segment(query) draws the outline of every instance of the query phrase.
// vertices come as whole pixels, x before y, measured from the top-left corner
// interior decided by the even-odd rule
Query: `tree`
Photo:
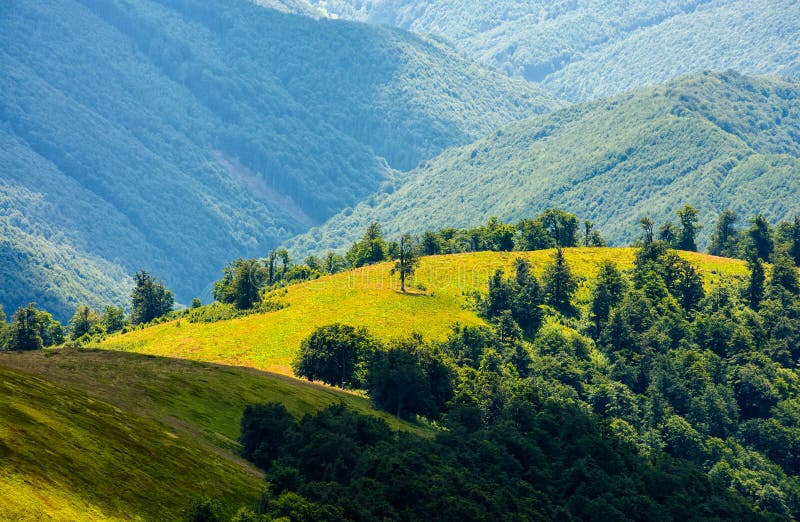
[[[493,251],[512,251],[514,247],[515,226],[503,223],[497,217],[493,216],[488,221],[487,225],[481,228],[480,232],[481,236],[482,249]]]
[[[679,236],[680,232],[675,225],[671,222],[666,222],[659,228],[658,235],[658,239],[670,245],[675,244],[676,240]]]
[[[519,251],[528,251],[546,249],[554,247],[556,244],[554,239],[542,223],[539,220],[525,219],[516,224],[515,249]]]
[[[44,343],[41,334],[41,320],[39,315],[39,311],[35,308],[35,303],[31,303],[26,306],[21,308],[13,315],[11,323],[9,327],[9,338],[8,349],[12,351],[35,350],[43,348]]]
[[[96,311],[88,307],[82,305],[77,308],[69,323],[71,338],[74,339],[78,339],[88,334],[90,335],[96,332],[96,328],[101,322],[101,317]]]
[[[698,216],[698,210],[689,204],[677,211],[681,226],[678,238],[675,244],[677,249],[689,251],[697,251],[696,238],[697,233],[701,227],[697,224]]]
[[[738,220],[736,213],[730,210],[724,210],[719,216],[711,240],[709,248],[709,253],[713,255],[731,257],[733,256],[735,243],[738,233],[734,226]]]
[[[601,247],[606,246],[606,243],[600,234],[596,229],[592,221],[586,220],[583,223],[583,245],[586,247]]]
[[[763,215],[759,214],[751,220],[751,227],[747,232],[750,249],[754,250],[755,254],[763,261],[769,261],[770,256],[773,252],[774,246],[771,227],[766,219]]]
[[[383,237],[381,227],[377,222],[371,222],[364,235],[360,241],[353,244],[347,254],[348,260],[353,267],[359,267],[380,262],[385,260],[388,246]]]
[[[264,282],[269,277],[268,270],[257,259],[237,259],[225,267],[223,278],[213,284],[213,298],[222,303],[234,304],[239,309],[250,309],[261,299],[260,292]]]
[[[282,248],[277,251],[276,255],[280,259],[281,263],[281,278],[284,279],[288,271],[291,260],[289,253],[285,248]]]
[[[136,273],[134,277],[135,285],[131,297],[131,323],[136,324],[147,323],[170,312],[174,305],[174,297],[172,292],[168,290],[162,282],[155,280],[148,272],[142,271]]]
[[[219,502],[204,496],[196,500],[192,505],[187,515],[187,520],[190,522],[223,522],[223,509]]]
[[[401,290],[404,294],[406,291],[405,284],[406,278],[412,276],[419,263],[416,243],[410,234],[403,234],[400,239],[399,248],[399,257],[391,271],[391,275],[399,274],[401,285]]]
[[[277,251],[272,250],[269,255],[267,261],[268,280],[268,284],[271,285],[275,283],[276,279],[276,264],[278,256]]]
[[[514,284],[509,289],[511,294],[510,303],[512,317],[527,335],[533,336],[542,324],[542,311],[540,307],[543,303],[543,298],[541,286],[530,268],[530,264],[525,258],[516,258],[515,263],[515,275]]]
[[[544,227],[548,231],[558,247],[573,247],[577,245],[577,239],[578,221],[576,216],[562,210],[554,209],[546,209],[537,219]]]
[[[621,273],[615,264],[607,260],[601,264],[598,275],[596,286],[593,288],[590,309],[590,314],[595,326],[596,335],[598,335],[608,320],[612,308],[614,307],[622,300],[626,285]]]
[[[748,262],[748,266],[750,273],[746,293],[746,297],[750,305],[755,310],[757,311],[764,296],[765,288],[765,273],[761,260],[757,255],[753,255]]]
[[[796,266],[800,267],[800,215],[796,214],[790,227],[789,237],[787,238],[789,243],[788,248],[788,253],[793,260]]]
[[[489,279],[487,296],[481,303],[481,315],[487,319],[491,319],[500,315],[505,310],[511,310],[512,291],[508,283],[504,277],[504,273],[502,269],[497,269],[494,275]]]
[[[571,302],[572,296],[577,289],[577,284],[566,261],[561,248],[557,248],[553,259],[553,263],[546,267],[543,276],[543,286],[546,303],[561,312],[568,315],[574,312]]]
[[[302,342],[299,353],[292,366],[295,374],[299,377],[320,381],[343,388],[353,388],[363,385],[365,365],[377,347],[377,343],[365,329],[337,323],[318,328]]]
[[[434,232],[426,231],[422,236],[420,244],[420,250],[422,255],[437,255],[443,252],[443,242],[441,236]]]
[[[249,460],[264,469],[268,469],[273,460],[277,457],[280,446],[284,443],[290,428],[295,427],[295,420],[282,403],[267,403],[269,404],[248,405],[245,409],[240,424],[240,432],[239,441],[242,446],[242,454]]]
[[[203,306],[203,304],[200,298],[196,297],[194,299],[193,297],[190,307],[191,309],[195,309],[199,308]]]
[[[317,271],[318,272],[322,270],[322,263],[320,259],[313,255],[309,255],[304,259],[304,263],[307,267],[313,271]]]
[[[796,294],[800,293],[800,285],[798,281],[798,277],[797,270],[792,259],[787,255],[783,253],[777,253],[774,257],[769,285],[771,290],[781,288],[792,294]]]
[[[367,387],[370,398],[383,410],[393,412],[399,418],[411,418],[416,414],[425,415],[433,419],[441,413],[453,394],[453,374],[439,353],[424,345],[421,336],[413,335],[409,338],[394,341],[389,349],[377,351],[370,361],[367,373]]]
[[[334,252],[328,252],[325,256],[322,262],[322,270],[328,274],[334,274],[342,271],[347,268],[347,261],[344,256],[339,255]]]
[[[121,330],[126,326],[127,322],[124,311],[122,308],[111,305],[107,306],[102,317],[101,324],[107,333],[113,333]]]
[[[647,245],[653,242],[654,238],[653,228],[654,224],[652,220],[646,216],[641,218],[640,218],[638,222],[643,231],[642,240],[643,244]]]

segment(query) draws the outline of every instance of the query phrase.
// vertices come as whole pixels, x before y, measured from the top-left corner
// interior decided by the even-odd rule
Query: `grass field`
[[[422,258],[412,285],[421,284],[426,291],[414,289],[408,294],[401,294],[397,280],[389,276],[390,264],[383,263],[288,287],[287,295],[278,297],[290,305],[282,310],[214,323],[194,324],[183,321],[176,321],[108,338],[101,344],[101,348],[243,366],[289,374],[289,365],[302,340],[317,327],[335,322],[367,326],[380,338],[385,339],[405,333],[418,332],[431,339],[443,339],[453,323],[476,324],[482,322],[468,307],[465,292],[485,289],[489,277],[498,267],[510,271],[515,258],[521,256],[528,258],[538,276],[551,261],[553,250],[530,252],[482,252]],[[588,298],[590,286],[602,261],[611,260],[624,269],[632,266],[635,250],[630,248],[573,248],[564,251],[574,273],[585,279],[576,298],[585,303]],[[721,279],[744,277],[747,272],[744,262],[694,253],[681,253],[702,271],[706,284],[712,285]]]
[[[264,482],[259,472],[236,455],[240,416],[246,404],[281,401],[295,415],[312,412],[342,400],[354,409],[383,417],[394,427],[424,433],[424,428],[400,422],[388,415],[373,411],[365,398],[281,376],[252,370],[188,361],[109,351],[61,350],[0,354],[0,520],[180,520],[191,501],[203,493],[233,506],[256,503]]]

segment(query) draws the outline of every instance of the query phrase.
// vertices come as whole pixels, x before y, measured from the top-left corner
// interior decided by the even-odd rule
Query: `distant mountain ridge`
[[[770,220],[787,219],[800,209],[800,83],[748,77],[732,73],[709,73],[682,78],[660,87],[643,89],[612,98],[572,106],[543,116],[516,122],[468,146],[449,150],[410,173],[407,180],[330,219],[326,224],[292,240],[288,245],[297,255],[346,247],[361,235],[369,222],[380,221],[389,236],[450,226],[474,226],[495,215],[507,221],[533,217],[547,207],[564,208],[596,223],[603,235],[615,245],[625,244],[638,235],[637,220],[647,214],[659,224],[675,217],[674,211],[689,203],[701,209],[701,243],[709,236],[719,211],[731,208],[744,220],[762,211]]]
[[[636,87],[659,84],[684,74],[732,69],[747,74],[765,74],[800,77],[800,8],[795,0],[639,0],[629,1],[583,0],[556,2],[541,0],[502,0],[491,2],[475,0],[310,0],[330,16],[399,27],[423,34],[439,35],[479,62],[498,68],[511,75],[538,82],[561,97],[579,101],[617,94]]]
[[[17,0],[0,5],[0,228],[0,271],[5,276],[0,301],[10,310],[31,299],[67,318],[77,304],[120,303],[128,292],[130,273],[146,268],[165,280],[186,303],[202,285],[212,282],[225,262],[238,256],[264,255],[277,243],[355,203],[407,169],[453,145],[465,144],[502,124],[561,105],[538,87],[474,66],[445,45],[395,29],[313,18],[314,8],[302,0],[259,2],[281,10],[269,9],[246,0],[147,0],[131,3],[120,0],[57,0],[44,4],[30,0]]]

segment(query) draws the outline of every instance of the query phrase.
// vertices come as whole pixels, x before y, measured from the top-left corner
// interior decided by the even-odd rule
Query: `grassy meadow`
[[[111,337],[99,344],[100,348],[242,366],[286,374],[291,374],[290,364],[303,339],[317,327],[336,322],[368,327],[378,338],[385,339],[416,331],[431,339],[444,339],[453,323],[479,324],[483,321],[470,309],[467,294],[475,290],[485,290],[489,276],[499,267],[510,273],[515,258],[522,256],[531,262],[534,271],[538,277],[552,260],[553,250],[529,252],[483,252],[423,257],[406,295],[399,291],[399,281],[389,275],[391,263],[377,264],[292,286],[274,293],[273,298],[283,301],[289,306],[281,310],[213,323],[194,323],[175,321]],[[624,269],[632,266],[635,250],[631,248],[574,248],[565,250],[566,257],[575,274],[583,278],[577,297],[579,305],[588,302],[592,282],[602,261],[611,260]],[[695,253],[681,253],[700,269],[708,286],[724,279],[746,277],[745,262]]]
[[[368,399],[302,381],[248,369],[118,352],[64,349],[35,352],[0,353],[0,520],[180,520],[191,502],[202,493],[234,506],[257,503],[263,483],[262,474],[237,455],[239,424],[245,405],[279,400],[295,415],[314,412],[341,400],[360,412],[381,416],[394,427],[424,433],[426,429],[398,421],[391,416],[371,409]]]

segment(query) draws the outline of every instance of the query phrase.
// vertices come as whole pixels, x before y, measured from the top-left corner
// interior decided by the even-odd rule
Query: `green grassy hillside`
[[[523,256],[530,260],[535,273],[540,274],[552,258],[552,251],[525,252],[483,252],[422,258],[413,283],[425,287],[424,291],[416,289],[405,295],[399,291],[399,282],[389,276],[390,264],[382,263],[288,287],[286,295],[277,297],[289,306],[278,311],[212,323],[189,323],[185,319],[110,337],[101,344],[101,348],[205,361],[290,373],[289,365],[304,338],[319,326],[339,322],[367,327],[383,340],[416,331],[431,339],[444,339],[453,323],[474,324],[483,322],[469,307],[465,292],[485,288],[489,277],[498,268],[510,270],[516,257]],[[575,272],[585,278],[577,297],[584,304],[589,298],[589,284],[602,260],[610,259],[625,268],[633,265],[634,249],[604,249],[578,248],[566,250],[566,257]],[[698,266],[709,284],[723,277],[742,277],[747,273],[744,262],[685,252],[686,257]]]
[[[360,412],[380,415],[396,428],[422,430],[371,410],[367,399],[284,377],[249,370],[115,352],[57,350],[31,353],[0,353],[0,520],[177,520],[197,496],[205,494],[231,506],[250,505],[258,500],[263,483],[260,473],[237,456],[240,417],[245,405],[279,400],[295,415],[314,412],[341,400]]]
[[[678,1],[648,0],[623,1],[581,0],[570,2],[550,2],[543,0],[501,0],[489,3],[478,0],[445,0],[432,3],[418,0],[311,0],[332,16],[400,27],[424,34],[440,35],[480,62],[500,68],[510,74],[539,82],[560,95],[581,100],[619,93],[631,88],[663,82],[682,74],[711,70],[733,69],[750,74],[799,75],[800,71],[797,35],[800,30],[800,12],[793,0],[682,0]]]
[[[46,304],[58,317],[67,319],[77,304],[117,301],[130,283],[121,276],[145,268],[165,279],[182,302],[189,302],[200,285],[210,284],[226,261],[239,255],[263,255],[279,241],[304,230],[365,197],[402,171],[450,146],[464,144],[504,123],[559,105],[540,88],[473,65],[444,44],[397,30],[289,14],[245,0],[180,1],[60,0],[46,4],[23,0],[0,5],[0,166],[0,229],[4,234],[0,261],[6,282],[0,290],[0,302],[10,310],[32,299]],[[311,12],[306,2],[266,2],[287,11]],[[64,285],[59,270],[71,279]],[[39,244],[33,256],[29,244]]]
[[[410,174],[407,180],[392,191],[334,217],[325,225],[289,243],[296,253],[345,247],[360,236],[368,223],[376,219],[390,236],[451,226],[472,227],[495,215],[506,221],[535,216],[547,207],[563,208],[595,223],[606,239],[617,245],[629,242],[638,232],[637,219],[648,214],[659,224],[675,217],[674,212],[688,203],[698,207],[704,229],[699,236],[702,244],[709,235],[719,212],[730,207],[744,220],[760,212],[772,220],[787,219],[800,210],[800,103],[800,83],[750,78],[733,73],[707,74],[678,79],[661,87],[644,89],[614,98],[574,106],[541,117],[518,122],[468,146],[447,151]]]

